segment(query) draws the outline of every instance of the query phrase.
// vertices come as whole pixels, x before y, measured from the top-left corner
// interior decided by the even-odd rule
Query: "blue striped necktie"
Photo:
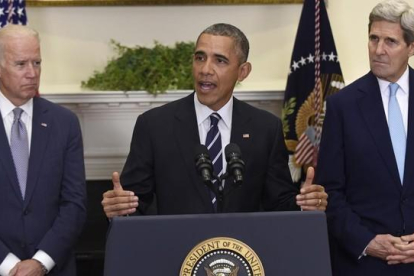
[[[23,199],[24,198],[26,189],[28,168],[29,154],[28,140],[28,136],[25,125],[21,120],[21,116],[24,111],[20,108],[16,108],[13,110],[14,118],[11,130],[11,143],[10,143],[12,155],[20,188]]]
[[[401,111],[398,102],[396,98],[396,94],[399,87],[398,83],[392,83],[389,85],[390,91],[388,110],[388,123],[390,135],[395,156],[400,177],[401,183],[403,183],[404,171],[405,160],[406,148],[406,135]]]
[[[223,172],[222,147],[221,138],[220,132],[218,127],[218,123],[221,118],[218,113],[212,113],[210,116],[210,127],[206,137],[206,145],[208,149],[210,157],[212,161],[214,169],[214,173],[218,176],[222,176]],[[216,211],[217,209],[217,201],[215,195],[211,191],[212,203]],[[218,188],[219,183],[215,180],[213,180],[213,184]]]

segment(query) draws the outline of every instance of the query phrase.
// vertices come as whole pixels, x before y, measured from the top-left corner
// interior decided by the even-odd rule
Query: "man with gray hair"
[[[334,276],[347,275],[414,275],[414,105],[414,96],[410,95],[414,90],[414,70],[408,66],[408,60],[414,53],[414,9],[402,0],[387,0],[376,5],[369,16],[369,40],[368,44],[370,67],[370,72],[327,99],[327,109],[321,141],[317,175],[317,181],[325,187],[330,199],[330,203],[327,209],[333,272]]]
[[[81,231],[86,218],[86,191],[82,139],[79,122],[75,114],[68,110],[39,97],[35,97],[39,89],[41,69],[41,57],[39,37],[37,32],[25,26],[8,25],[0,30],[0,183],[0,276],[40,276],[46,274],[64,276],[76,276],[74,245]]]
[[[233,97],[233,90],[237,82],[243,81],[251,72],[251,65],[248,61],[249,43],[245,35],[237,27],[221,23],[208,27],[198,37],[193,57],[193,75],[195,92],[184,98],[146,112],[138,117],[132,138],[130,151],[120,179],[117,172],[113,174],[113,189],[104,193],[102,204],[108,218],[136,213],[148,214],[149,206],[156,202],[157,214],[189,214],[223,212],[244,212],[288,210],[325,210],[327,197],[322,186],[312,184],[314,170],[310,170],[306,185],[300,191],[292,182],[288,166],[288,156],[283,137],[281,121],[276,116],[251,106]],[[232,190],[233,177],[223,183],[218,180],[215,184],[223,189],[226,196],[220,209],[214,194],[209,192],[197,171],[194,159],[196,146],[209,145],[210,153],[216,175],[222,175],[226,170],[226,161],[223,148],[230,143],[235,143],[240,147],[245,162],[244,181],[242,185]]]

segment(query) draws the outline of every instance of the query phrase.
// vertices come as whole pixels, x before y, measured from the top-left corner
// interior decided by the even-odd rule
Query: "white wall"
[[[214,23],[223,22],[234,24],[246,33],[251,43],[250,61],[254,64],[252,73],[239,89],[254,90],[284,90],[291,54],[302,7],[299,3],[283,5],[241,5],[191,6],[129,6],[107,7],[27,7],[29,25],[41,33],[43,62],[41,93],[66,92],[81,92],[80,82],[87,79],[94,70],[102,70],[108,59],[114,56],[109,44],[111,38],[130,46],[137,44],[151,46],[154,40],[167,44],[172,44],[177,41],[193,41],[204,28]],[[344,76],[347,84],[368,71],[367,45],[367,33],[368,15],[373,6],[380,2],[379,0],[329,0],[328,11]]]

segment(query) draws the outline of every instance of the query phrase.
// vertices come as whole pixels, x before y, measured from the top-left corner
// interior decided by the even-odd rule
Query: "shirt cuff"
[[[44,265],[44,266],[47,270],[49,272],[52,270],[55,265],[55,263],[51,257],[45,252],[41,250],[38,250],[32,258],[38,261],[42,264]]]
[[[358,257],[358,261],[359,260],[364,257],[367,256],[366,249],[367,251],[368,244],[364,249],[360,256]]]
[[[21,261],[18,257],[11,253],[8,253],[8,254],[6,257],[0,265],[0,276],[8,276],[10,272],[15,266],[15,265]]]

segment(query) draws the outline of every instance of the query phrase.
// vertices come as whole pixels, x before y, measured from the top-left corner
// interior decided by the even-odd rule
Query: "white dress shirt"
[[[221,116],[221,120],[219,120],[218,127],[220,132],[222,143],[222,150],[223,168],[225,172],[226,170],[227,163],[225,159],[224,149],[230,142],[231,130],[232,122],[233,100],[233,96],[219,111],[215,111],[204,105],[200,103],[197,97],[196,92],[194,95],[194,101],[197,120],[199,134],[200,140],[200,144],[205,145],[207,134],[210,127],[210,121],[209,117],[212,113],[216,112]]]
[[[13,111],[16,107],[0,92],[0,109],[7,137],[10,145],[11,134],[11,130],[14,118],[14,114]],[[21,120],[25,125],[27,132],[28,136],[29,148],[30,153],[31,139],[32,127],[33,105],[33,99],[31,99],[23,105],[18,107],[24,110],[21,116]]]
[[[396,82],[399,86],[396,96],[402,115],[405,132],[407,135],[408,125],[408,111],[409,89],[409,72],[408,67],[398,81]],[[388,122],[388,106],[390,93],[389,86],[390,82],[377,78],[380,88],[385,114]]]

